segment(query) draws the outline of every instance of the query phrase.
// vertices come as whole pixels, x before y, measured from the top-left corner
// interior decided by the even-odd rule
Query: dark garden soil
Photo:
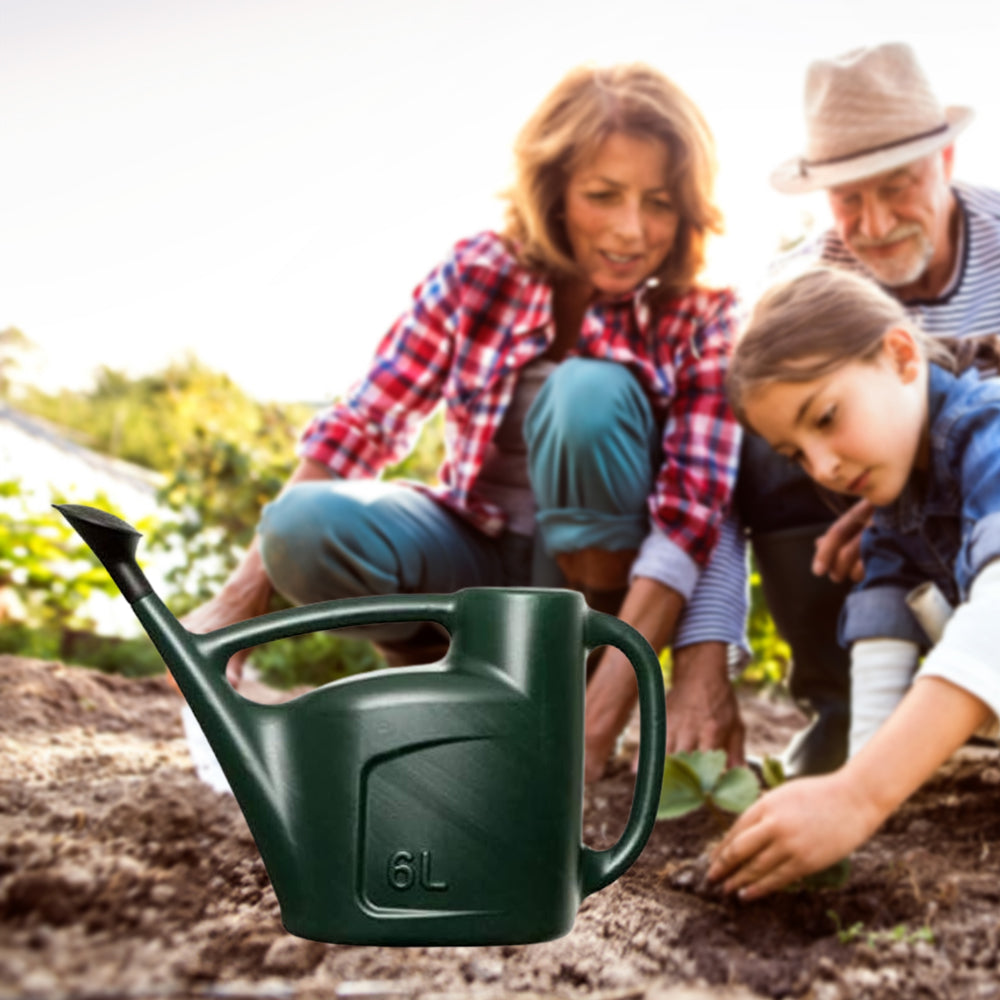
[[[747,906],[721,897],[703,884],[704,846],[718,833],[705,815],[659,823],[639,861],[618,882],[584,901],[571,935],[545,944],[480,948],[385,948],[324,945],[286,934],[268,878],[236,804],[196,780],[181,732],[177,700],[164,679],[129,680],[51,663],[0,656],[0,998],[335,997],[364,999],[593,997],[603,1000],[689,1000],[706,997],[915,998],[1000,998],[1000,760],[994,750],[966,748],[855,857],[847,887],[779,897]],[[628,765],[621,760],[587,794],[584,839],[595,848],[611,844],[622,824],[632,792]],[[795,711],[781,702],[748,698],[745,705],[752,752],[774,751],[799,724]]]

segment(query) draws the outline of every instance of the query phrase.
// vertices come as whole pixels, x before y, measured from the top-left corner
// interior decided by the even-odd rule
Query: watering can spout
[[[57,504],[54,505],[89,546],[105,567],[125,598],[132,604],[151,593],[153,589],[136,562],[135,553],[141,533],[123,520],[105,511],[77,504]]]

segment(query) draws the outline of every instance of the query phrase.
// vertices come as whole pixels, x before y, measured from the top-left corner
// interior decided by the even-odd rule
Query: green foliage
[[[183,465],[195,436],[214,436],[253,447],[280,448],[283,442],[271,438],[269,421],[276,412],[281,423],[302,424],[309,413],[308,408],[259,403],[246,395],[228,376],[213,371],[191,356],[156,373],[135,378],[107,367],[99,368],[93,389],[86,391],[66,391],[51,396],[34,388],[17,405],[65,428],[74,428],[77,440],[94,450],[168,474]]]
[[[92,621],[82,613],[86,602],[96,593],[119,594],[105,570],[96,563],[86,545],[57,512],[48,507],[40,512],[32,498],[25,496],[18,480],[0,481],[0,621],[0,652],[99,667],[107,671],[131,675],[146,675],[162,672],[163,664],[148,638],[125,640],[94,635]],[[86,503],[119,514],[105,495],[99,495]],[[56,497],[58,503],[67,498]]]
[[[0,481],[0,593],[6,596],[6,616],[30,629],[62,628],[92,624],[78,617],[81,609],[94,592],[115,593],[115,589],[106,572],[89,557],[89,551],[73,530],[51,508],[40,512],[32,507],[30,499],[24,495],[18,480]],[[99,496],[92,503],[114,510],[107,497]]]
[[[762,588],[760,574],[755,562],[751,559],[750,586],[750,605],[748,623],[748,634],[753,658],[742,673],[741,680],[755,686],[772,687],[782,682],[786,675],[791,658],[790,648],[778,633],[768,610]]]
[[[35,345],[17,327],[8,327],[0,331],[0,399],[6,399],[11,393],[12,387],[16,380],[17,371],[20,367],[22,356],[35,349]]]
[[[660,802],[657,815],[657,819],[674,819],[706,806],[715,811],[731,814],[741,813],[758,798],[760,790],[756,777],[747,767],[726,768],[726,753],[721,750],[706,751],[688,751],[670,755],[666,758]]]
[[[443,409],[438,408],[424,424],[413,450],[399,463],[387,469],[385,475],[385,479],[407,479],[429,484],[436,483],[437,472],[444,459],[444,430]]]
[[[764,757],[761,766],[763,782],[767,788],[774,788],[783,783],[787,780],[782,762],[778,759],[768,755]]]
[[[17,402],[19,406],[73,431],[77,439],[98,451],[157,470],[166,476],[159,498],[170,514],[145,530],[144,550],[171,553],[165,598],[175,613],[182,615],[214,594],[249,545],[262,507],[278,493],[296,464],[295,443],[312,410],[302,405],[262,404],[245,395],[233,381],[190,357],[138,379],[106,367],[100,370],[93,391],[47,394],[33,388]],[[751,578],[750,642],[755,656],[741,679],[752,684],[774,685],[783,678],[789,658],[788,647],[777,635],[767,611],[756,571]],[[386,472],[386,477],[432,482],[444,456],[443,412],[439,409],[426,422],[410,455]],[[287,655],[296,672],[311,673],[306,661],[329,662],[332,673],[349,672],[373,658],[333,634],[326,649],[305,655],[276,647],[255,655],[270,676],[278,657]],[[77,587],[107,584],[91,561]],[[36,551],[28,559],[45,576],[48,556]],[[288,671],[280,670],[271,679],[285,684]],[[664,669],[669,674],[669,655],[664,656]],[[26,522],[25,534],[34,532]]]
[[[158,493],[158,500],[171,513],[152,530],[148,542],[151,551],[158,550],[182,554],[167,573],[172,608],[181,614],[200,604],[214,594],[236,564],[250,542],[262,507],[277,495],[294,466],[294,429],[280,410],[260,413],[261,423],[239,438],[209,424],[198,427],[186,442],[179,461],[167,483]]]
[[[838,913],[832,909],[826,911],[835,926],[835,933],[840,943],[847,944],[862,940],[870,947],[875,947],[881,944],[903,943],[908,944],[919,942],[935,943],[934,931],[926,925],[911,931],[904,923],[887,930],[866,932],[864,923],[859,921],[845,927]]]
[[[370,642],[342,637],[335,632],[316,632],[288,639],[280,640],[258,647],[251,653],[251,661],[265,683],[280,689],[287,689],[300,685],[318,686],[351,675],[382,668],[386,665]]]
[[[689,751],[668,755],[665,761],[663,781],[657,819],[676,819],[706,806],[716,816],[740,815],[759,798],[761,790],[757,777],[748,767],[726,768],[726,753],[722,750]],[[786,888],[788,892],[842,887],[851,875],[849,859],[843,859],[827,868],[799,880]],[[780,761],[766,757],[762,769],[766,787],[773,788],[784,782],[785,778]]]
[[[164,663],[152,642],[145,634],[132,638],[99,635],[89,631],[63,630],[59,637],[58,659],[63,662],[96,668],[102,672],[130,677],[141,677],[157,675],[165,671]]]
[[[262,404],[248,397],[230,379],[189,358],[157,373],[134,379],[108,368],[101,369],[93,391],[48,395],[33,389],[20,406],[65,427],[83,428],[76,439],[99,451],[153,468],[166,476],[158,498],[167,515],[144,529],[143,551],[168,553],[167,593],[162,595],[175,613],[182,615],[214,595],[251,541],[262,507],[277,495],[296,465],[295,444],[312,411],[301,405]],[[276,642],[254,651],[251,660],[266,680],[279,687],[318,683],[383,665],[370,644],[327,633]],[[431,482],[443,457],[443,422],[440,410],[427,421],[412,452],[385,475]],[[79,582],[111,587],[106,575],[88,558]],[[58,645],[36,635],[33,646],[47,650],[43,655],[58,655]],[[140,651],[127,653],[131,670],[146,670]],[[108,646],[102,654],[108,662],[119,662],[119,649]],[[89,654],[77,640],[74,663]],[[60,525],[63,537],[70,530]]]

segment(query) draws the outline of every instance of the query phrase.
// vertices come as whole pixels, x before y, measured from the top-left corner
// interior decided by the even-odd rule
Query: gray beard
[[[919,238],[919,252],[905,268],[903,264],[878,267],[859,255],[856,250],[852,250],[859,262],[877,282],[885,287],[892,288],[904,287],[916,283],[926,272],[934,253],[933,245],[922,232]]]

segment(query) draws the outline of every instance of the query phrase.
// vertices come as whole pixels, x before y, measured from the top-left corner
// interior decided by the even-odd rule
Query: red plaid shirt
[[[421,423],[441,400],[444,404],[446,458],[439,471],[439,486],[421,487],[488,534],[497,535],[505,528],[505,512],[477,495],[476,483],[488,446],[502,420],[513,393],[519,369],[544,353],[555,337],[550,284],[518,263],[498,234],[487,232],[457,243],[450,256],[415,289],[412,305],[395,323],[380,343],[369,372],[337,403],[315,417],[303,434],[298,454],[325,465],[342,478],[374,477],[412,450]],[[649,504],[651,516],[662,532],[701,566],[714,548],[720,520],[728,506],[736,472],[740,432],[725,399],[723,383],[734,323],[735,303],[731,292],[697,289],[650,310],[642,291],[613,301],[598,301],[588,309],[573,354],[623,363],[638,378],[663,426],[663,460]]]

